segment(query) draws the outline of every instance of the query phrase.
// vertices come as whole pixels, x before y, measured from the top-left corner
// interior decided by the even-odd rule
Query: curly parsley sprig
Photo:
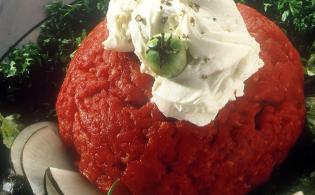
[[[80,43],[85,37],[88,31],[96,25],[99,21],[105,17],[105,13],[107,9],[108,4],[106,0],[78,0],[71,4],[64,4],[62,1],[58,0],[54,1],[46,6],[46,12],[49,18],[41,27],[41,31],[38,43],[43,49],[48,50],[52,60],[54,60],[58,63],[62,63],[66,67],[70,60],[70,54],[77,48]]]
[[[39,38],[37,43],[28,43],[18,48],[12,49],[6,57],[0,64],[0,112],[13,113],[20,113],[23,120],[27,121],[46,120],[54,118],[54,105],[56,97],[64,76],[67,66],[71,59],[71,56],[90,30],[97,24],[104,19],[108,4],[108,0],[79,0],[75,1],[71,4],[65,4],[60,0],[56,0],[48,4],[45,8],[48,18],[40,27],[40,31]]]
[[[236,2],[245,3],[255,7],[263,12],[270,17],[276,20],[280,24],[287,28],[292,28],[296,31],[302,33],[309,33],[315,31],[315,0],[236,0]]]
[[[20,76],[29,76],[30,69],[34,66],[42,66],[45,60],[47,60],[47,54],[42,51],[41,50],[38,46],[31,42],[24,45],[20,48],[16,48],[11,51],[8,55],[8,56],[4,61],[0,63],[0,73],[2,77],[7,78]]]

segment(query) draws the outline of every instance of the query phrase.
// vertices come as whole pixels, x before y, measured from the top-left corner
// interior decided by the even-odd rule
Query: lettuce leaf
[[[10,149],[11,145],[12,147],[13,142],[17,136],[20,132],[23,127],[18,121],[18,120],[20,116],[18,115],[11,115],[4,117],[4,116],[0,114],[0,125],[1,123],[0,130],[0,134],[2,135],[3,143],[6,147]]]
[[[305,73],[308,76],[315,76],[315,42],[313,42],[312,46],[309,51],[310,55],[308,60],[304,60],[305,68],[304,67]]]

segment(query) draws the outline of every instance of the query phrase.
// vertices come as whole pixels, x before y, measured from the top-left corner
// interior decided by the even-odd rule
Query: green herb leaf
[[[33,43],[27,43],[20,48],[16,48],[11,51],[8,56],[0,65],[0,76],[7,78],[13,77],[24,76],[28,77],[29,75],[30,68],[33,66],[41,66],[43,62],[43,61],[47,59],[47,55],[41,51],[39,47]]]
[[[70,56],[79,45],[86,35],[88,30],[94,27],[99,21],[105,17],[105,13],[107,9],[108,1],[106,0],[78,0],[71,4],[64,4],[62,1],[58,0],[52,2],[45,7],[47,15],[50,17],[41,27],[41,32],[39,38],[39,45],[44,49],[49,50],[50,57],[57,63],[62,64],[66,67],[69,62],[70,62],[71,58]]]
[[[307,125],[309,129],[315,137],[315,97],[307,97],[305,101],[306,105],[307,113],[306,112],[306,117]]]
[[[282,22],[285,22],[287,19],[290,13],[287,9],[286,11],[285,11],[282,13],[282,17],[281,18]]]
[[[314,32],[315,28],[315,0],[263,0],[259,1],[253,0],[236,0],[236,2],[246,3],[247,4],[252,5],[262,11],[271,18],[275,19],[282,26],[287,29],[293,30],[297,32],[304,33],[309,33]]]
[[[8,148],[10,149],[11,146],[16,137],[19,133],[23,127],[18,121],[17,121],[20,116],[21,115],[10,115],[6,117],[3,117],[0,113],[0,124],[1,124],[0,128],[0,132],[2,136],[3,140],[3,144]]]
[[[310,76],[309,77],[315,76],[315,42],[313,42],[313,44],[309,51],[310,53],[310,55],[308,60],[304,60],[304,64],[305,66],[304,68],[306,76]]]
[[[271,5],[273,4],[267,3],[263,3],[264,10],[265,12],[270,11],[268,9],[273,6]]]

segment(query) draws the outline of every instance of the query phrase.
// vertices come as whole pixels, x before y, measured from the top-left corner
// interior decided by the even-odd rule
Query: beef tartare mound
[[[139,62],[133,53],[121,53],[104,50],[102,43],[108,35],[105,21],[98,25],[83,42],[71,62],[57,101],[57,111],[61,136],[66,144],[73,148],[77,156],[77,165],[81,173],[104,192],[108,190],[114,181],[119,178],[133,194],[245,194],[268,179],[274,167],[282,162],[300,134],[304,121],[303,71],[299,55],[283,32],[269,20],[253,9],[242,5],[238,5],[249,32],[261,45],[261,56],[265,65],[245,82],[244,96],[228,103],[218,114],[214,121],[203,127],[198,127],[188,122],[164,117],[155,105],[150,102],[153,77],[140,73]]]

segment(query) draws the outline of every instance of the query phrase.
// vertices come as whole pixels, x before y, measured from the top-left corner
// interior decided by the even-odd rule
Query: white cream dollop
[[[123,52],[130,52],[134,51],[141,61],[141,71],[156,77],[152,90],[152,100],[166,117],[172,117],[181,120],[186,120],[196,125],[201,126],[209,124],[216,116],[220,109],[224,107],[228,102],[244,94],[244,82],[259,69],[263,66],[263,61],[259,58],[260,47],[254,38],[250,36],[242,17],[233,0],[111,0],[107,14],[107,27],[110,33],[104,44],[105,48]],[[187,44],[190,55],[186,69],[177,77],[169,79],[157,75],[151,70],[144,57],[145,46],[150,37],[163,32],[169,32],[181,37]]]

